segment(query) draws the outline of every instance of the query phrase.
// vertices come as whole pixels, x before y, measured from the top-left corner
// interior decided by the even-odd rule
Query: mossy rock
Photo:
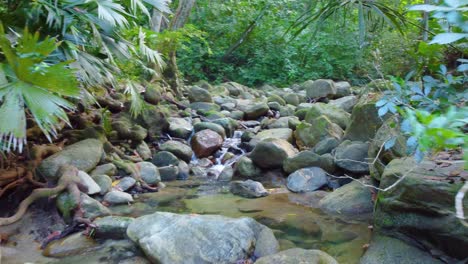
[[[312,148],[323,139],[331,137],[341,140],[343,134],[343,130],[336,124],[332,123],[326,116],[321,116],[311,121],[313,125],[307,122],[303,122],[298,125],[294,134],[295,136],[297,146],[301,149],[305,149]]]
[[[310,123],[316,118],[321,116],[325,116],[332,122],[338,125],[343,129],[346,129],[350,121],[350,114],[346,112],[342,109],[335,106],[323,103],[314,103],[309,109],[305,117],[305,121]]]

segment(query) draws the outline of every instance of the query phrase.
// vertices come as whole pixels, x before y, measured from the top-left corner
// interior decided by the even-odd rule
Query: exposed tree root
[[[56,187],[50,188],[40,188],[36,189],[25,199],[19,204],[18,210],[13,216],[5,218],[0,218],[0,226],[8,225],[13,223],[21,219],[21,218],[26,212],[29,206],[35,201],[40,198],[49,197],[57,195],[67,189],[74,189],[75,186],[77,190],[77,187],[80,182],[79,178],[77,177],[78,171],[75,167],[68,165],[64,165],[59,169],[58,173],[62,174],[60,178]]]
[[[119,168],[130,174],[136,181],[140,183],[142,187],[148,190],[153,191],[157,191],[158,189],[157,187],[153,187],[149,186],[146,182],[142,180],[140,173],[140,169],[138,165],[132,162],[123,160],[115,153],[111,153],[108,158],[110,162],[111,162]]]

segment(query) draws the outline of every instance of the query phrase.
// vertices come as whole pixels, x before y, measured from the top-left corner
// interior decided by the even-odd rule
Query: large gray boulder
[[[354,107],[351,116],[351,120],[345,132],[344,138],[354,141],[370,141],[375,135],[377,131],[383,123],[383,118],[378,116],[378,110],[374,104],[379,100],[381,96],[377,94],[370,93],[361,97],[358,102]]]
[[[235,171],[236,174],[243,178],[248,178],[246,179],[260,177],[262,174],[261,169],[256,166],[251,159],[245,156],[239,159],[236,164]]]
[[[364,174],[369,172],[369,167],[368,153],[369,143],[365,142],[354,142],[347,140],[339,145],[335,150],[335,161],[337,166],[349,172],[359,174]]]
[[[304,168],[296,171],[288,176],[287,181],[287,187],[290,191],[295,192],[311,192],[319,189],[323,186],[327,184],[328,182],[327,176],[325,171],[318,167],[311,167],[307,168]]]
[[[305,122],[300,123],[296,128],[294,134],[296,141],[296,145],[301,149],[309,149],[314,147],[320,142],[328,138],[333,138],[340,142],[343,135],[343,130],[336,124],[332,122],[325,116],[321,116],[311,121],[311,123]]]
[[[262,101],[258,102],[250,100],[238,100],[237,109],[243,112],[244,112],[244,118],[248,120],[254,120],[262,116],[266,115],[267,111],[268,112],[269,108],[266,102]]]
[[[358,182],[354,181],[337,189],[320,200],[319,205],[322,210],[328,214],[338,217],[345,221],[364,220],[370,220],[372,217],[373,209],[372,194],[369,188],[364,186]]]
[[[193,155],[193,152],[191,148],[187,145],[179,141],[173,140],[171,140],[164,143],[160,146],[160,150],[169,152],[173,154],[179,158],[189,163]]]
[[[187,139],[191,134],[193,130],[193,126],[190,122],[183,118],[170,118],[168,119],[169,123],[169,134],[174,137],[185,139]]]
[[[250,144],[254,145],[255,146],[259,142],[265,139],[270,138],[282,139],[288,141],[289,143],[293,143],[293,130],[289,128],[272,128],[274,129],[270,129],[264,130],[260,132],[251,140]]]
[[[278,253],[260,258],[254,263],[259,264],[338,264],[338,262],[332,257],[326,253],[320,250],[309,250],[298,248],[292,248]]]
[[[397,239],[391,237],[380,235],[375,235],[372,239],[370,246],[360,261],[360,264],[396,264],[394,263],[403,264],[439,264],[446,263],[431,256],[431,254]]]
[[[336,94],[336,88],[334,82],[331,80],[318,79],[320,80],[312,81],[306,81],[306,82],[302,84],[303,89],[305,89],[307,97],[312,98],[330,97]]]
[[[71,165],[82,171],[88,172],[96,167],[100,160],[103,154],[103,143],[96,139],[86,139],[66,147],[61,151],[43,160],[38,168],[38,173],[49,181],[57,181],[61,175],[56,175],[59,168],[63,165]]]
[[[309,167],[319,167],[323,169],[328,172],[333,173],[334,167],[333,158],[328,158],[325,156],[321,156],[317,154],[312,151],[302,151],[287,159],[285,161],[283,165],[283,170],[287,173],[291,173],[299,169]]]
[[[140,217],[134,220],[127,229],[127,234],[130,239],[137,243],[151,261],[164,264],[175,264],[179,263],[190,264],[217,263],[234,263],[252,256],[261,257],[276,253],[279,245],[271,230],[251,218],[240,218],[236,219],[215,215],[182,215],[162,212],[158,212],[153,214]]]
[[[140,171],[140,175],[142,179],[142,180],[151,185],[152,185],[156,184],[161,181],[161,178],[158,169],[153,163],[149,162],[138,162],[137,165]]]
[[[456,172],[464,172],[463,163],[446,164],[442,166],[426,159],[417,164],[412,157],[392,160],[385,169],[380,182],[380,188],[387,188],[403,177],[406,177],[399,182],[397,186],[385,192],[379,192],[374,215],[374,223],[377,230],[408,241],[415,241],[419,244],[431,250],[441,252],[450,257],[460,260],[466,259],[468,244],[468,227],[461,222],[456,216],[454,203],[456,195],[462,185],[455,176],[449,177]],[[463,208],[468,208],[468,199],[464,199]]]
[[[208,90],[201,88],[197,86],[193,86],[189,89],[188,90],[188,96],[189,100],[191,103],[196,102],[206,102],[211,103],[214,101],[213,100]]]
[[[256,165],[261,168],[268,169],[282,168],[284,160],[285,160],[298,152],[289,142],[281,139],[268,138],[258,143],[253,150],[250,155],[250,157],[254,163]]]
[[[335,100],[331,100],[329,103],[329,104],[337,107],[349,113],[353,112],[352,111],[352,110],[357,103],[358,101],[358,97],[353,95],[349,95],[351,96],[346,96]]]
[[[338,125],[343,129],[346,129],[350,121],[350,114],[339,108],[333,105],[322,103],[315,103],[309,109],[305,117],[305,121],[312,124],[315,119],[321,116],[325,116],[332,122]]]

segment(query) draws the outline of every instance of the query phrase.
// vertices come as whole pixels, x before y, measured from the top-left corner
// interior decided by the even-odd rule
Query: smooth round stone
[[[105,201],[110,204],[126,204],[132,202],[133,202],[133,198],[130,194],[123,192],[113,190],[115,191],[108,192],[104,197],[104,201]]]
[[[306,168],[300,169],[289,175],[287,179],[287,188],[293,192],[309,192],[314,191],[319,189],[323,186],[327,184],[328,181],[326,173],[324,170],[318,167],[310,167]]]

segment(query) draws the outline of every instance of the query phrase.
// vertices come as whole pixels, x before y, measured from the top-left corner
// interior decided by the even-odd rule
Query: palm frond
[[[131,116],[136,117],[142,113],[144,109],[145,105],[144,101],[141,96],[140,94],[143,92],[144,88],[140,85],[130,80],[126,80],[125,89],[125,93],[130,95],[131,105],[130,110]]]

